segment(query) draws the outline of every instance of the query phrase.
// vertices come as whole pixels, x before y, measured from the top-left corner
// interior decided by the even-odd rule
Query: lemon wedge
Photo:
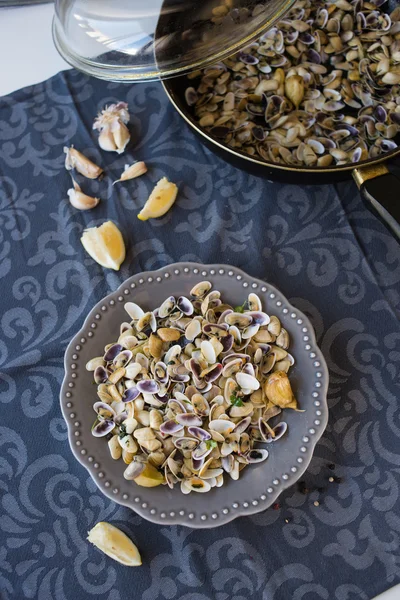
[[[178,190],[177,186],[173,183],[169,182],[167,178],[163,177],[156,185],[138,216],[140,220],[144,221],[150,218],[157,218],[163,216],[171,207],[175,201]]]
[[[119,529],[107,522],[98,522],[88,533],[87,540],[111,558],[126,566],[139,566],[143,563],[138,549],[132,541]]]
[[[148,463],[145,467],[141,474],[134,479],[134,482],[138,485],[144,487],[155,487],[161,484],[164,480],[163,475],[152,465]]]
[[[120,266],[125,258],[126,251],[123,239],[121,233],[115,224],[108,220],[99,227],[95,227],[85,230],[81,238],[81,242],[88,253],[97,263],[104,267],[119,270]]]

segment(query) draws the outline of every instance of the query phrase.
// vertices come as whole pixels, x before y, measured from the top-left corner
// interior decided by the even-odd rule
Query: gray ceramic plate
[[[165,267],[157,271],[141,273],[130,278],[117,290],[98,303],[89,314],[82,328],[70,343],[65,355],[65,376],[61,391],[61,408],[67,423],[70,446],[76,458],[89,472],[101,491],[115,502],[128,506],[148,520],[162,524],[180,524],[196,528],[212,527],[224,524],[239,516],[254,514],[268,508],[283,490],[292,485],[305,471],[311,459],[315,445],[325,429],[328,418],[327,398],[328,372],[324,359],[317,345],[311,324],[303,314],[292,306],[276,288],[228,265],[205,265],[190,263],[180,263]],[[267,461],[244,469],[238,481],[227,480],[222,488],[214,488],[206,494],[183,495],[178,488],[171,490],[165,486],[142,488],[123,478],[124,462],[111,459],[106,442],[91,435],[90,429],[94,419],[93,405],[96,396],[91,373],[86,372],[85,365],[89,359],[102,353],[104,346],[115,338],[121,322],[127,320],[123,304],[129,300],[149,309],[155,308],[168,296],[188,295],[195,282],[208,279],[233,306],[242,304],[250,290],[255,291],[263,301],[264,310],[279,317],[291,336],[291,352],[297,361],[291,372],[291,381],[300,406],[305,412],[286,411],[285,418],[289,425],[288,434],[270,448],[270,455]]]

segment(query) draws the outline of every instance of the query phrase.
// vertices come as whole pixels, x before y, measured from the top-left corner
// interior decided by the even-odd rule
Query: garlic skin
[[[118,182],[129,180],[141,176],[147,172],[147,166],[142,160],[131,165],[125,165],[125,169],[121,175],[119,180],[116,180],[113,185]]]
[[[66,155],[65,164],[65,168],[69,171],[76,169],[77,172],[90,179],[96,179],[103,173],[103,169],[94,163],[80,152],[72,146],[70,147],[64,147],[64,151]]]
[[[79,210],[89,210],[93,208],[98,205],[100,199],[96,197],[91,197],[83,193],[79,185],[73,180],[74,187],[67,191],[71,205],[75,208]]]
[[[99,113],[93,124],[93,129],[101,131],[98,139],[100,147],[106,151],[114,151],[120,154],[124,151],[130,139],[130,134],[126,125],[130,118],[127,104],[123,102],[110,105]]]

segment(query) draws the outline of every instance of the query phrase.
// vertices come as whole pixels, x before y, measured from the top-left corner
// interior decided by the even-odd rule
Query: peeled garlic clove
[[[64,147],[64,151],[66,155],[65,164],[65,168],[68,170],[76,169],[77,172],[90,179],[96,179],[103,173],[103,169],[95,164],[72,146],[70,147]]]
[[[133,179],[142,175],[146,173],[147,169],[146,165],[142,160],[130,166],[126,164],[124,172],[121,175],[119,180],[115,181],[113,185],[118,182]]]
[[[288,99],[292,102],[297,110],[304,97],[304,81],[302,77],[298,75],[293,75],[285,79],[285,94]]]
[[[88,210],[94,208],[100,202],[99,198],[95,197],[91,197],[87,195],[82,192],[80,186],[74,181],[74,188],[69,189],[67,192],[71,205],[75,208],[79,210]]]

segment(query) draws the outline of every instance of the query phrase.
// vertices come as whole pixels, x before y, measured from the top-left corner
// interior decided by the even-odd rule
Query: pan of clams
[[[299,0],[275,26],[232,56],[206,68],[164,81],[163,85],[174,106],[208,147],[236,166],[267,178],[308,184],[338,181],[353,176],[369,209],[400,239],[400,182],[390,170],[390,160],[400,153],[400,3],[394,0],[347,0],[325,1]],[[229,18],[230,2],[225,0],[226,14],[221,12],[222,18]]]

